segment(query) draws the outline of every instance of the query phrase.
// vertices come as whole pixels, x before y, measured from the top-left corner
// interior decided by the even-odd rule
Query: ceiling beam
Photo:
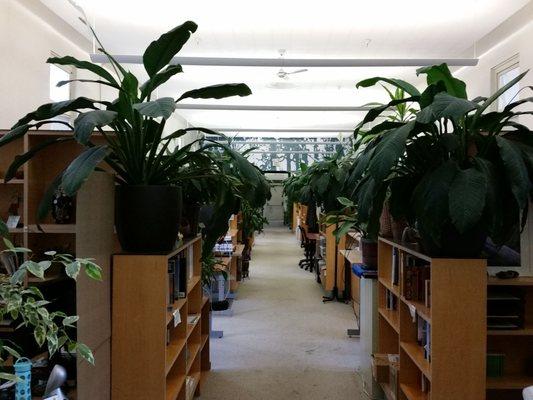
[[[251,128],[212,128],[218,132],[224,132],[247,133],[275,133],[279,132],[288,133],[352,133],[355,129],[319,129],[285,128],[259,128],[255,129]]]
[[[211,57],[174,57],[170,63],[183,65],[206,66],[266,67],[418,67],[446,63],[450,66],[476,66],[478,62],[478,58],[412,58],[400,59],[384,58],[380,59],[376,58],[350,59],[311,59],[269,58],[233,58]],[[138,55],[112,55],[118,62],[128,64],[142,64],[142,56]],[[108,58],[104,54],[94,53],[90,55],[92,62],[101,63],[109,63]]]
[[[348,106],[280,106],[258,105],[235,105],[213,104],[181,104],[176,104],[176,109],[185,110],[218,110],[253,111],[330,111],[350,112],[355,111],[367,111],[371,109],[371,107],[359,106],[352,107]]]

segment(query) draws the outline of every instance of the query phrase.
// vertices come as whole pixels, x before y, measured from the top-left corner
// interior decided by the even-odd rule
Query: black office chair
[[[309,239],[305,230],[302,226],[299,226],[301,236],[301,240],[303,244],[302,246],[304,249],[304,254],[305,258],[299,261],[299,267],[308,271],[313,272],[315,268],[316,258],[315,260],[316,246],[316,240],[312,239]]]

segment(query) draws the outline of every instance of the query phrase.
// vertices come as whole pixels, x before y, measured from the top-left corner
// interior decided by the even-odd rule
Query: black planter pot
[[[183,208],[180,227],[180,232],[183,234],[184,238],[189,238],[194,237],[198,234],[199,230],[199,217],[200,207],[198,204],[184,203]]]
[[[446,258],[478,258],[482,252],[487,236],[484,229],[479,225],[463,233],[459,233],[455,227],[450,223],[443,225],[441,239],[440,243],[436,243],[420,226],[419,231],[421,238],[422,249],[424,253],[431,257]]]
[[[124,251],[132,253],[155,253],[168,252],[174,248],[178,236],[181,213],[181,188],[172,186],[135,186],[121,185],[116,188],[116,200],[115,223],[119,241]]]
[[[364,238],[360,238],[362,262],[368,269],[377,269],[377,242]]]

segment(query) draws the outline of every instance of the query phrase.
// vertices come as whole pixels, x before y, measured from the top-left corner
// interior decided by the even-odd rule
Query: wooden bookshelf
[[[380,238],[378,245],[378,353],[399,355],[398,386],[394,389],[390,382],[380,383],[387,399],[416,400],[485,399],[485,376],[487,332],[486,325],[486,261],[478,259],[447,259],[431,258],[408,246]],[[408,265],[407,257],[422,268],[429,268],[430,304],[416,298],[407,298],[404,280]],[[420,326],[430,326],[429,333],[422,336],[424,341],[429,339],[430,344],[425,350],[420,341]],[[393,260],[397,260],[397,268],[393,267]]]
[[[521,389],[533,385],[533,377],[531,372],[533,357],[533,279],[529,277],[521,277],[514,279],[499,279],[491,277],[488,282],[489,288],[507,291],[519,295],[523,300],[523,326],[518,329],[488,329],[487,348],[487,354],[504,354],[503,367],[503,375],[487,377],[487,399],[510,400],[521,399]]]
[[[186,242],[170,254],[162,255],[138,255],[120,254],[113,257],[113,290],[112,377],[112,399],[117,400],[127,399],[152,400],[159,399],[186,400],[199,395],[204,372],[210,370],[209,339],[209,322],[210,304],[208,298],[204,295],[201,283],[201,238],[197,237]],[[169,280],[168,275],[168,263],[171,258],[179,255],[183,253],[193,262],[188,262],[187,296],[168,305]],[[174,317],[179,312],[179,319]]]
[[[3,180],[9,166],[16,156],[25,153],[32,147],[52,137],[68,137],[72,135],[69,131],[38,130],[29,132],[26,137],[16,140],[0,149],[0,219],[7,220],[7,211],[14,197],[19,197],[20,226],[9,230],[11,239],[16,245],[33,249],[35,261],[44,251],[55,250],[76,256],[94,258],[103,269],[103,282],[94,282],[81,274],[77,282],[70,281],[62,271],[47,271],[44,281],[30,276],[25,284],[37,286],[61,297],[65,293],[65,285],[72,285],[73,298],[68,301],[74,306],[67,312],[81,316],[77,330],[78,340],[86,344],[92,349],[98,369],[78,360],[77,365],[77,376],[69,377],[77,380],[77,393],[80,398],[109,398],[110,388],[110,343],[111,329],[110,306],[110,268],[111,254],[116,250],[113,232],[114,206],[114,183],[112,177],[97,177],[104,174],[93,174],[76,195],[76,213],[71,224],[57,224],[50,215],[43,221],[37,221],[37,209],[46,190],[58,173],[83,151],[84,147],[73,141],[50,147],[37,155],[18,170],[16,178],[5,184]],[[97,135],[94,140],[98,143],[103,139]],[[0,129],[0,136],[8,132]],[[93,385],[96,380],[100,385]]]

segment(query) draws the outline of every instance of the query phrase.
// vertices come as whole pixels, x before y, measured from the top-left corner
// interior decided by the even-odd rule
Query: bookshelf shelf
[[[526,387],[533,385],[533,377],[528,376],[514,375],[505,375],[501,377],[487,377],[487,389],[496,390],[520,390]]]
[[[408,400],[428,400],[429,398],[427,393],[421,392],[418,388],[413,385],[405,384],[400,384],[400,388]]]
[[[201,349],[201,343],[197,343],[192,345],[189,348],[189,358],[187,361],[186,371],[188,375],[194,365],[197,358],[199,354]]]
[[[196,287],[200,281],[201,280],[200,276],[194,276],[194,277],[190,279],[187,283],[187,292],[188,294],[192,292]]]
[[[62,234],[60,233],[75,234],[76,232],[76,224],[33,224],[28,226],[28,232],[36,234]]]
[[[378,311],[379,313],[396,332],[399,332],[399,316],[397,311],[385,309],[386,308],[379,308]]]
[[[401,347],[410,358],[417,366],[427,379],[431,381],[431,367],[429,361],[424,358],[424,352],[423,348],[416,343],[405,342],[401,342],[400,345]]]
[[[401,300],[406,304],[409,306],[413,306],[416,310],[417,314],[422,318],[429,323],[431,323],[431,309],[427,307],[426,306],[425,304],[420,301],[416,301],[408,300],[403,296],[401,296]]]
[[[378,278],[379,283],[380,283],[397,297],[401,296],[400,295],[400,292],[398,287],[397,285],[393,285],[390,280],[386,280],[386,279],[379,277],[381,278]]]
[[[396,355],[388,360],[398,359],[388,367],[397,373],[397,385],[380,383],[388,399],[415,400],[485,399],[486,351],[487,347],[486,312],[486,261],[477,259],[453,259],[431,258],[411,246],[380,238],[378,244],[378,344],[376,353],[382,355]]]
[[[181,391],[184,385],[186,377],[186,375],[182,374],[178,376],[177,376],[170,380],[167,380],[166,400],[175,400],[179,398],[180,391]]]
[[[202,373],[210,369],[209,336],[203,337],[204,330],[209,334],[209,300],[205,301],[201,285],[201,238],[193,238],[168,254],[140,255],[120,254],[113,257],[112,319],[113,323],[112,344],[112,399],[117,400],[144,399],[157,400],[161,399],[185,400],[192,389],[192,395],[199,395]],[[187,282],[187,289],[179,284],[181,275],[192,276]],[[195,379],[194,388],[189,384],[191,376]],[[186,293],[186,298],[178,298],[182,293]]]
[[[183,298],[185,299],[180,299],[174,302],[172,309],[167,311],[167,326],[174,318],[174,314],[176,311],[180,311],[185,305],[187,301],[187,299]]]
[[[186,339],[180,339],[174,343],[170,343],[166,348],[166,354],[165,358],[166,362],[165,361],[166,366],[165,369],[166,375],[168,375],[175,363],[178,358],[185,347],[186,343]]]

